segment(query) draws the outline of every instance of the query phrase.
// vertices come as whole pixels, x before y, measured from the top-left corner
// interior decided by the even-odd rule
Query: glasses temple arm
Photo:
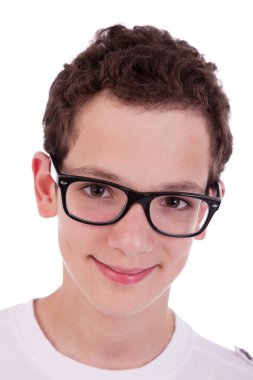
[[[58,174],[59,174],[56,168],[52,158],[50,156],[50,172],[51,176],[56,183],[57,185],[58,181]]]

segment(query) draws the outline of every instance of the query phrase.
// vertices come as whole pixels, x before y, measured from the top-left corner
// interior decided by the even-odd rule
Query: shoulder
[[[0,311],[0,358],[2,358],[6,355],[8,350],[17,345],[19,325],[18,327],[18,320],[25,320],[27,315],[29,315],[30,310],[32,306],[32,301],[29,302],[9,307]]]
[[[0,310],[0,335],[2,339],[2,335],[8,331],[11,327],[12,323],[12,320],[13,312],[16,306],[13,306],[8,308]],[[2,340],[1,338],[0,343]]]
[[[251,355],[245,350],[236,346],[234,350],[230,350],[208,340],[193,332],[192,347],[194,354],[198,363],[198,359],[204,362],[207,369],[219,375],[219,378],[225,378],[243,380],[249,379],[253,380],[253,359]]]
[[[178,339],[177,344],[181,353],[181,372],[185,377],[181,376],[180,379],[195,380],[199,379],[212,380],[222,379],[231,380],[253,380],[253,361],[251,356],[245,350],[237,348],[233,350],[225,348],[216,343],[212,342],[196,333],[189,325],[176,315],[176,328],[175,332],[180,339]]]
[[[17,378],[17,371],[22,372],[27,362],[27,348],[24,342],[23,336],[25,324],[30,322],[29,316],[32,310],[32,301],[29,302],[9,307],[0,311],[0,372],[4,379],[12,379]]]
[[[12,355],[15,350],[16,343],[15,342],[15,333],[13,323],[13,314],[15,309],[15,305],[6,309],[0,311],[0,371],[5,374],[5,368],[8,367],[10,368],[13,362],[12,361],[13,357]]]

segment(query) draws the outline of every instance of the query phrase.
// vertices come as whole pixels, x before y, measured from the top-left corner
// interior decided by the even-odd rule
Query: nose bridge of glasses
[[[154,197],[148,194],[135,192],[133,191],[129,191],[127,195],[128,197],[128,201],[126,207],[123,212],[122,217],[127,214],[130,209],[136,204],[142,205],[141,206],[142,208],[145,216],[149,224],[151,224],[151,222],[149,212],[149,205],[151,201],[153,198]]]
[[[134,192],[129,192],[128,195],[128,201],[127,210],[129,210],[133,205],[138,203],[139,204],[141,205],[147,217],[149,217],[149,212],[148,212],[150,201],[155,197],[151,196],[153,195],[140,193]]]

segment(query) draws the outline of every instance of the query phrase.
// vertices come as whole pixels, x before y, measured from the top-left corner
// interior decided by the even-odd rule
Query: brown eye
[[[167,198],[165,201],[166,206],[173,207],[173,208],[177,208],[179,206],[180,202],[181,201],[177,198]]]
[[[94,184],[83,184],[83,186],[78,189],[87,197],[95,199],[102,198],[107,198],[111,197],[111,195],[110,188],[105,187],[103,184],[96,183]]]
[[[168,197],[164,199],[164,203],[166,207],[177,209],[182,209],[188,206],[188,204],[183,200],[179,198],[175,197]]]
[[[91,196],[98,197],[99,197],[103,196],[105,192],[105,188],[100,185],[94,184],[96,185],[89,186]]]

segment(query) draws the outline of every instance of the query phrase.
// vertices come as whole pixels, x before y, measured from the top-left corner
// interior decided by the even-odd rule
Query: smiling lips
[[[140,282],[142,280],[146,277],[155,269],[156,265],[149,268],[139,268],[129,269],[112,266],[107,266],[109,265],[104,264],[93,257],[92,257],[99,270],[101,271],[103,275],[113,282],[121,284],[128,285]]]

